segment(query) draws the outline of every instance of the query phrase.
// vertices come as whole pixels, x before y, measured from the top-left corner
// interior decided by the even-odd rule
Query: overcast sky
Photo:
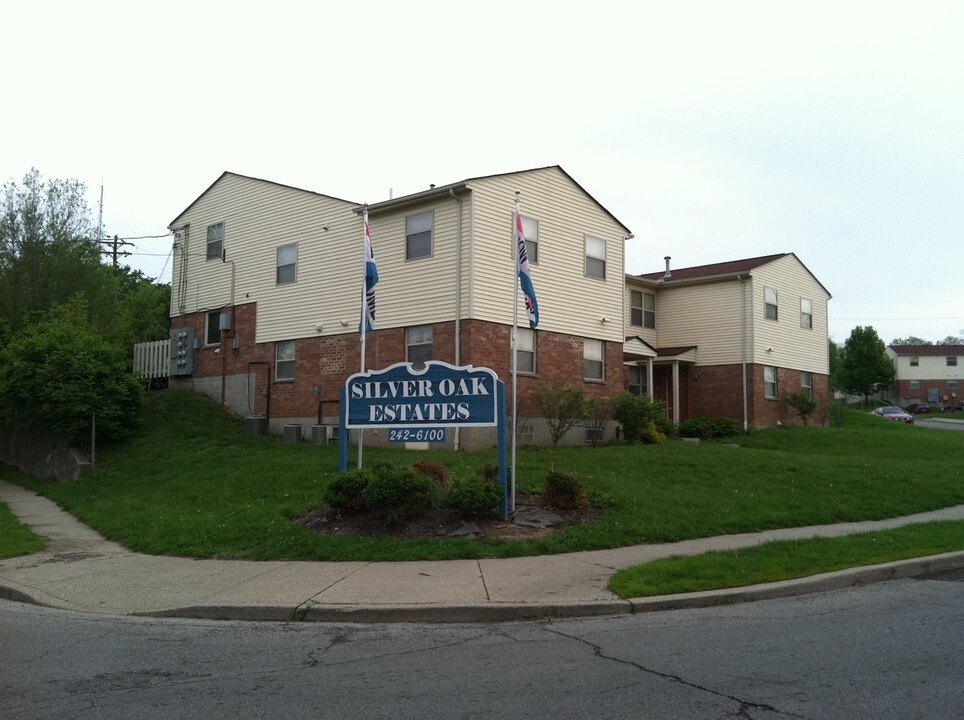
[[[171,1],[160,3],[33,0],[5,6],[3,24],[4,109],[0,115],[0,181],[18,181],[34,166],[47,178],[78,179],[86,184],[95,222],[102,184],[104,231],[135,242],[129,265],[169,282],[171,239],[166,226],[226,169],[357,202],[375,202],[468,178],[558,164],[636,235],[627,245],[627,273],[662,271],[667,254],[676,268],[793,251],[830,292],[830,335],[842,343],[856,325],[873,326],[885,342],[912,335],[935,341],[964,332],[964,1],[680,2],[633,0],[577,3],[488,0],[478,3],[407,0],[344,3]]]

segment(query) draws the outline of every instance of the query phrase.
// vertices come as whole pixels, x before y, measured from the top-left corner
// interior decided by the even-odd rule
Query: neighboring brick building
[[[792,252],[680,269],[671,268],[668,257],[665,271],[627,277],[624,321],[631,336],[627,340],[628,384],[638,392],[652,388],[653,396],[665,403],[674,422],[697,416],[722,416],[736,419],[748,428],[800,422],[785,403],[787,394],[802,391],[819,401],[818,421],[824,421],[829,395],[828,310],[829,293]]]
[[[964,398],[961,394],[960,382],[964,369],[964,345],[892,345],[887,347],[887,352],[896,367],[896,379],[891,393],[894,402],[903,407],[912,403],[927,403],[937,406],[960,406]]]

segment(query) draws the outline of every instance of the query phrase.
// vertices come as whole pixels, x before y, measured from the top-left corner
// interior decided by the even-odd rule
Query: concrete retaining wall
[[[46,479],[67,480],[75,480],[91,469],[90,461],[81,453],[68,445],[65,440],[54,432],[35,429],[16,428],[0,425],[0,461],[15,467],[25,473]]]

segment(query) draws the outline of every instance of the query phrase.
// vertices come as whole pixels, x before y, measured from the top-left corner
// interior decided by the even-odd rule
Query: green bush
[[[802,420],[804,427],[808,426],[809,419],[818,406],[817,402],[803,391],[791,393],[787,396],[787,402],[789,406]]]
[[[678,423],[678,434],[682,437],[687,437],[703,439],[711,439],[731,437],[740,434],[740,425],[735,421],[729,418],[717,417],[706,417],[700,416]]]
[[[326,488],[324,498],[327,504],[339,510],[352,511],[358,511],[364,509],[365,505],[364,498],[364,491],[374,475],[371,471],[363,469],[353,469],[338,475],[330,485]]]
[[[666,421],[664,407],[660,402],[647,395],[635,395],[624,390],[613,400],[613,417],[622,425],[624,438],[631,443],[646,439],[647,423],[655,425]]]
[[[482,477],[474,477],[470,478],[457,478],[452,481],[448,496],[448,505],[462,514],[470,516],[483,517],[493,517],[497,515],[502,498],[502,489],[498,483]]]
[[[653,421],[647,421],[643,430],[641,438],[644,443],[649,444],[655,444],[663,442],[668,438],[665,433],[661,432]]]
[[[41,322],[23,327],[0,351],[0,417],[11,424],[27,426],[46,426],[58,432],[70,442],[81,442],[90,436],[92,416],[96,417],[97,437],[116,439],[127,436],[133,429],[141,407],[142,393],[140,385],[131,372],[128,350],[107,338],[87,319],[87,302],[78,298],[64,305],[53,308]]]
[[[442,487],[448,486],[448,473],[447,469],[442,463],[420,459],[413,462],[411,466],[415,473],[430,478]]]
[[[499,467],[497,463],[487,463],[478,469],[478,477],[498,483],[499,479]]]
[[[841,401],[835,401],[830,404],[830,410],[829,414],[831,424],[835,427],[841,427],[845,424],[846,418],[850,410],[849,406],[845,403]]]
[[[410,467],[398,467],[380,463],[362,493],[365,508],[371,510],[389,510],[395,517],[426,508],[430,503],[434,482],[428,477],[416,474]]]
[[[579,480],[573,474],[552,470],[545,477],[544,482],[543,497],[550,506],[562,508],[573,508],[578,506],[584,491]]]

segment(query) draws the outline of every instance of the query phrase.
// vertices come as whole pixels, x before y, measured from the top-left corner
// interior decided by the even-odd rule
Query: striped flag
[[[364,226],[365,270],[365,312],[363,334],[372,331],[374,327],[376,305],[374,288],[379,279],[372,248],[370,229],[366,218]]]
[[[515,233],[518,252],[518,275],[525,300],[526,311],[530,327],[535,329],[539,321],[539,311],[531,276],[521,215],[516,211],[516,226]]]

